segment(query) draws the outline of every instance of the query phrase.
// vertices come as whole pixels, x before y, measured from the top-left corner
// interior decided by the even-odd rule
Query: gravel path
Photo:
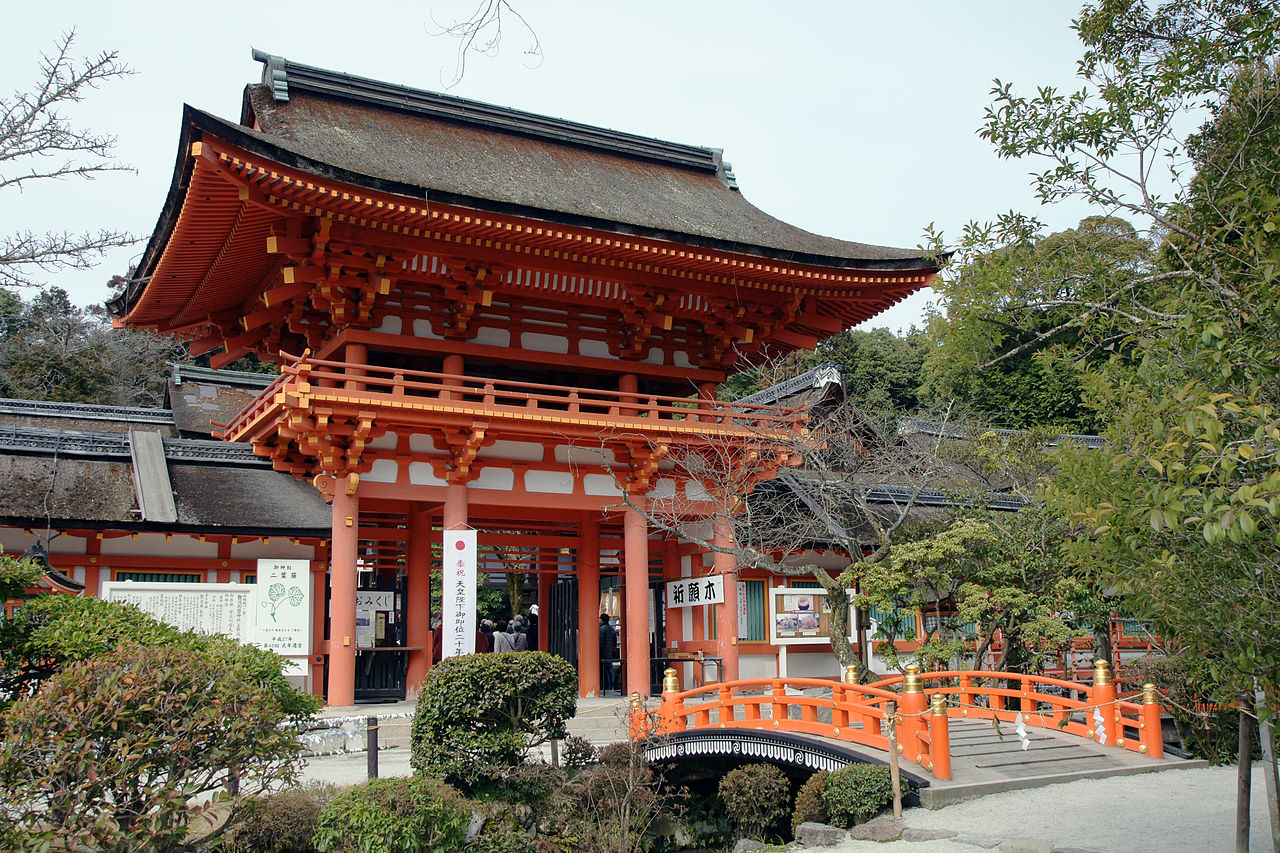
[[[954,840],[881,843],[849,840],[835,846],[802,848],[839,853],[974,853],[986,846],[973,843],[981,839],[1001,842],[988,849],[1034,853],[1069,849],[1107,853],[1195,853],[1234,850],[1236,767],[1230,766],[1166,771],[1135,776],[1085,780],[989,796],[936,810],[910,809],[903,816],[907,828],[950,830],[961,834]],[[1258,852],[1271,850],[1270,828],[1266,813],[1264,780],[1259,765],[1255,764],[1253,777],[1251,850]]]

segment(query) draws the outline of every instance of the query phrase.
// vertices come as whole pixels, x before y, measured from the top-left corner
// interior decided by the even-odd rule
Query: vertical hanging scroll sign
[[[446,530],[443,535],[444,555],[443,577],[444,583],[441,656],[446,657],[475,653],[476,615],[477,540],[475,530]]]

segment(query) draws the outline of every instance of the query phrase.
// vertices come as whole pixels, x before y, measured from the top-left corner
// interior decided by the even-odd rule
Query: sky
[[[930,222],[955,240],[966,222],[987,220],[1012,209],[1034,212],[1052,231],[1075,226],[1082,212],[1069,206],[1038,208],[1027,178],[1035,163],[1002,161],[977,133],[996,77],[1030,94],[1040,84],[1072,89],[1080,46],[1070,26],[1080,2],[901,0],[889,3],[858,0],[511,0],[541,44],[541,58],[527,54],[534,36],[508,14],[497,56],[472,54],[455,86],[457,41],[440,33],[442,25],[467,17],[481,0],[227,1],[211,4],[54,0],[6,10],[6,50],[0,53],[0,91],[6,95],[35,83],[39,55],[74,27],[79,55],[113,49],[136,73],[103,86],[68,114],[79,124],[116,136],[118,159],[137,170],[88,181],[65,181],[0,192],[0,231],[120,228],[145,239],[153,229],[173,174],[183,103],[238,120],[243,87],[262,76],[251,47],[297,62],[662,139],[724,149],[744,195],[758,207],[799,227],[838,238],[899,247],[916,247]],[[92,271],[45,275],[45,283],[64,287],[80,305],[105,300],[111,275],[125,272],[143,251],[143,243],[111,253]],[[901,330],[919,324],[933,293],[926,290],[866,324]]]

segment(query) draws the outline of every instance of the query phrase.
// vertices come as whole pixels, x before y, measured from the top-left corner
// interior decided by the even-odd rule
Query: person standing
[[[505,652],[511,652],[516,650],[513,641],[513,635],[508,632],[508,622],[500,620],[497,625],[494,635],[494,645],[493,650],[498,653]]]
[[[528,638],[524,631],[523,620],[522,616],[516,615],[508,627],[512,637],[513,650],[519,652],[528,651],[529,647]]]
[[[531,606],[529,616],[527,620],[527,628],[526,635],[528,639],[529,650],[534,651],[539,650],[539,638],[538,631],[539,609],[537,604]]]
[[[617,654],[617,634],[611,623],[607,613],[602,613],[600,617],[599,636],[600,678],[600,687],[602,697],[607,691],[615,688],[613,676],[614,669],[613,664]]]

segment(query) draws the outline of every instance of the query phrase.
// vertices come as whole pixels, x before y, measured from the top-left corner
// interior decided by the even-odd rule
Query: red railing
[[[885,730],[886,702],[899,702],[895,725],[896,740],[905,756],[941,778],[950,778],[949,740],[945,726],[935,727],[926,722],[923,696],[911,696],[869,686],[817,678],[776,678],[739,680],[685,691],[665,691],[653,727],[657,734],[725,726],[801,733],[866,745],[886,751],[890,748]]]
[[[673,428],[740,432],[744,430],[775,433],[787,431],[800,421],[798,409],[609,390],[591,389],[376,366],[287,355],[281,366],[281,375],[229,424],[225,432],[230,439],[245,436],[272,411],[278,409],[282,393],[292,400],[312,399],[337,400],[396,408],[412,401],[442,403],[474,410],[478,413],[527,419],[532,415],[629,420],[644,428],[664,427]]]
[[[941,779],[952,778],[948,719],[962,717],[1013,722],[1020,713],[1026,725],[1054,729],[1159,758],[1163,756],[1160,717],[1154,686],[1144,685],[1142,704],[1119,700],[1106,661],[1094,664],[1094,684],[1088,685],[1048,677],[1007,672],[953,671],[922,673],[910,665],[905,675],[897,675],[866,685],[811,678],[748,679],[679,692],[674,670],[668,670],[662,698],[651,727],[633,721],[633,736],[725,727],[750,728],[792,732],[852,742],[887,751],[891,745],[885,731],[888,702],[895,702],[894,732],[899,753]]]

